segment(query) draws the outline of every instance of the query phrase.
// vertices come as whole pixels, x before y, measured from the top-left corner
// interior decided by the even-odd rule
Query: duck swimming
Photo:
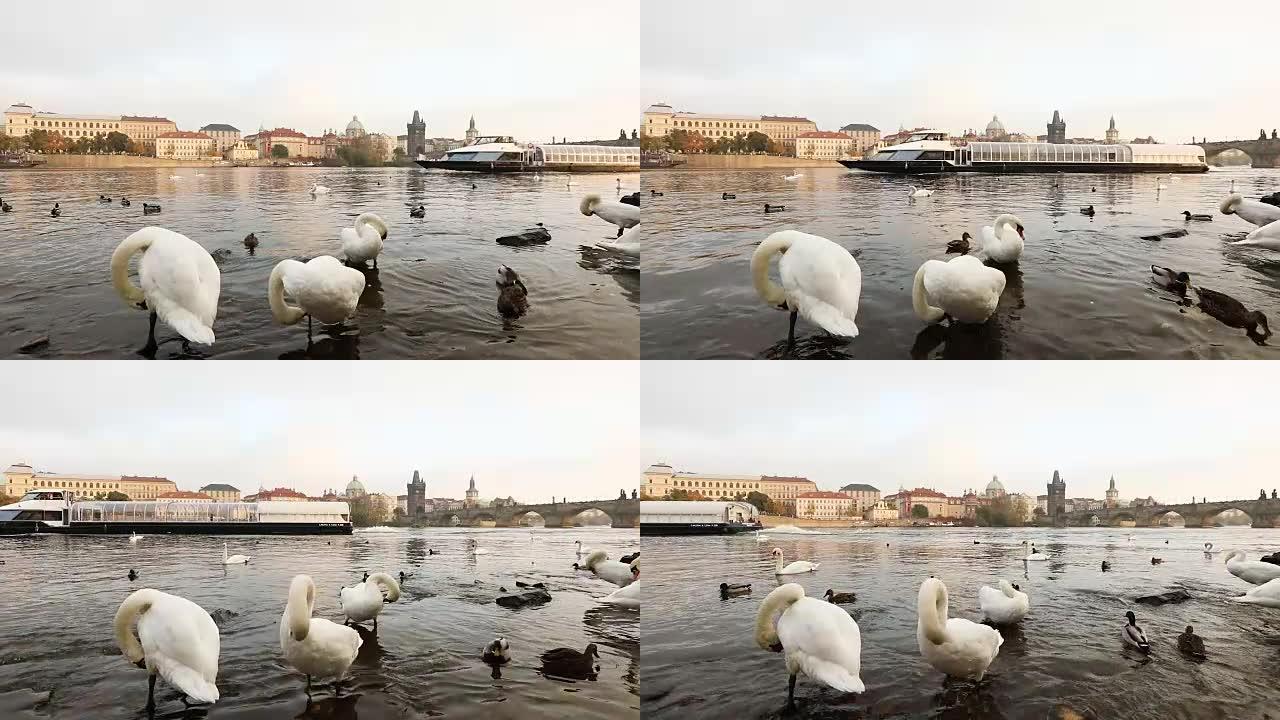
[[[112,199],[101,195],[99,197],[99,202],[102,203],[108,204],[112,202]]]
[[[144,215],[160,213],[162,207],[158,204],[150,204],[143,202],[143,209]]]
[[[1221,292],[1195,286],[1194,289],[1199,298],[1199,307],[1207,313],[1229,327],[1245,329],[1248,336],[1256,342],[1260,342],[1271,336],[1266,316],[1262,312],[1249,310],[1239,301]]]
[[[1184,294],[1190,285],[1190,277],[1188,273],[1184,271],[1175,271],[1166,267],[1151,265],[1151,271],[1155,278],[1163,284],[1169,289],[1176,291],[1180,294]]]
[[[1204,659],[1206,656],[1203,639],[1199,636],[1195,635],[1192,626],[1188,625],[1185,629],[1184,633],[1180,634],[1178,640],[1178,646],[1180,651],[1196,659]]]
[[[555,648],[542,654],[541,658],[544,674],[575,679],[590,679],[595,677],[597,672],[599,656],[596,644],[591,643],[581,652],[568,648]]]
[[[1080,213],[1084,215],[1091,216],[1095,216],[1095,210],[1093,205],[1091,205],[1086,207],[1080,208]]]
[[[250,233],[243,239],[243,246],[251,250],[255,249],[259,245],[259,241],[254,233]]]
[[[60,204],[55,202],[55,207],[50,211],[51,217],[58,217],[61,215]]]
[[[749,594],[751,591],[751,584],[735,584],[721,583],[719,589],[720,593],[722,597]]]
[[[7,213],[11,212],[12,206],[0,198],[0,212]]]
[[[503,637],[499,637],[487,645],[482,652],[482,660],[487,663],[494,664],[504,664],[510,661],[509,644],[507,640]]]
[[[764,206],[764,212],[767,213],[776,212],[780,212],[785,210],[785,205],[771,205],[767,203]]]
[[[509,318],[518,318],[528,310],[527,289],[515,271],[507,266],[501,265],[498,271],[498,277],[496,284],[499,291],[497,306],[501,316]]]
[[[665,193],[661,192],[655,190],[651,190],[651,196],[663,196],[664,194]]]
[[[1104,572],[1111,570],[1111,562],[1104,560],[1101,564],[1101,570]]]
[[[947,243],[946,250],[947,254],[957,253],[966,254],[970,251],[971,247],[970,241],[972,237],[967,231],[962,233],[962,238],[958,240],[952,240]]]
[[[131,568],[128,574],[128,578],[130,581],[134,581],[140,576],[135,570]]]
[[[1212,215],[1206,214],[1194,214],[1189,211],[1182,211],[1186,221],[1212,221]]]
[[[851,603],[856,601],[856,593],[835,593],[832,589],[828,589],[822,598],[829,603],[840,604]]]
[[[131,203],[126,196],[121,198],[120,205],[123,207],[130,207]]]
[[[1161,558],[1153,557],[1151,559],[1151,565],[1155,565],[1163,563],[1163,561]]]
[[[415,218],[425,218],[425,206],[420,204],[419,206],[415,207],[410,210],[410,217]]]
[[[731,194],[726,192],[722,194],[722,200],[736,199],[736,194]]]
[[[1144,632],[1137,624],[1135,614],[1131,611],[1127,611],[1126,616],[1128,621],[1122,631],[1122,638],[1127,645],[1143,653],[1150,653],[1150,646]]]

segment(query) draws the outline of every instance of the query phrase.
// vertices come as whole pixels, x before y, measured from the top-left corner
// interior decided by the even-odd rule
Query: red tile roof
[[[156,137],[159,139],[195,139],[214,140],[211,136],[201,132],[185,131],[174,131],[161,134]]]
[[[799,138],[815,138],[838,139],[842,139],[849,140],[849,136],[843,133],[830,131],[813,131],[798,135]]]
[[[799,499],[812,498],[841,499],[849,500],[850,498],[846,495],[842,493],[829,491],[815,491],[813,492],[808,492],[798,495]]]
[[[150,122],[174,122],[164,117],[143,116],[121,116],[121,121]]]
[[[904,494],[912,496],[933,497],[944,498],[948,497],[943,493],[924,488],[917,488],[906,492]]]
[[[277,128],[273,130],[267,131],[259,134],[266,136],[281,136],[307,138],[305,134],[289,128]]]
[[[260,498],[274,497],[276,496],[287,497],[308,498],[305,494],[289,488],[275,488],[275,489],[263,491],[257,495]]]

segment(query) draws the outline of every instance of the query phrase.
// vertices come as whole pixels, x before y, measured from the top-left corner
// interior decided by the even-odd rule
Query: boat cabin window
[[[62,513],[58,511],[24,510],[18,513],[11,519],[22,521],[22,520],[29,521],[62,521]]]
[[[33,491],[25,494],[20,498],[20,501],[37,500],[64,500],[63,493],[59,492],[39,491]]]

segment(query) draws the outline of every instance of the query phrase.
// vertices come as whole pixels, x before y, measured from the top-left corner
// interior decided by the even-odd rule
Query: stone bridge
[[[1221,152],[1233,149],[1242,151],[1250,157],[1254,168],[1273,168],[1280,167],[1280,139],[1255,139],[1233,141],[1197,143],[1205,150],[1205,162],[1211,164]]]
[[[413,525],[446,526],[479,526],[490,521],[498,527],[517,527],[523,518],[530,513],[535,513],[542,517],[546,527],[572,527],[575,519],[581,512],[592,509],[598,510],[608,515],[614,527],[639,527],[639,500],[623,499],[609,500],[495,507],[435,511],[415,518]]]
[[[1213,527],[1217,514],[1232,509],[1242,511],[1249,515],[1254,528],[1267,528],[1280,527],[1280,500],[1270,499],[1247,500],[1118,508],[1114,509],[1079,511],[1059,516],[1058,525],[1089,526],[1096,524],[1106,526],[1121,526],[1131,522],[1136,527],[1157,527],[1167,514],[1176,513],[1182,517],[1187,528]]]

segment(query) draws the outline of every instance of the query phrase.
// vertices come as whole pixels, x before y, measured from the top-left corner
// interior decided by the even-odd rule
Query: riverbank
[[[782,526],[791,526],[805,528],[847,529],[856,528],[887,527],[898,527],[911,524],[907,521],[896,520],[890,521],[872,522],[854,517],[830,520],[818,519],[807,519],[792,517],[761,514],[760,519],[762,524],[767,528]]]
[[[28,155],[29,159],[42,161],[42,164],[32,169],[126,169],[183,167],[198,168],[214,167],[214,160],[178,160],[126,155],[96,155],[50,154],[48,155]]]
[[[840,168],[839,163],[833,160],[817,160],[780,156],[758,155],[738,155],[693,154],[679,156],[687,162],[669,169],[673,170],[698,169],[731,169],[754,170],[772,168],[814,167]]]

